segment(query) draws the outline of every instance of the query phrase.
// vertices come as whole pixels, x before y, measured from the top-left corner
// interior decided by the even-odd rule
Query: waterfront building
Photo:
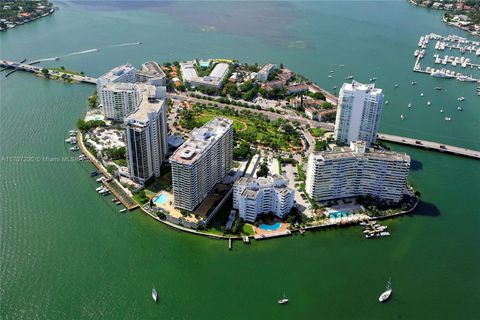
[[[126,64],[114,68],[97,79],[97,93],[99,105],[102,112],[106,118],[115,120],[116,121],[122,121],[124,116],[128,115],[128,113],[123,114],[119,113],[118,114],[117,120],[115,118],[115,108],[118,110],[121,104],[129,104],[125,101],[119,101],[128,94],[122,94],[120,89],[115,95],[109,90],[103,91],[104,86],[108,84],[135,83],[137,70],[130,64]],[[116,102],[112,101],[114,95],[118,101]],[[116,91],[112,86],[112,91]],[[132,111],[133,111],[137,108],[135,107]],[[133,89],[127,89],[128,91]]]
[[[156,86],[154,87],[166,86],[167,82],[166,76],[164,72],[157,62],[153,61],[143,63],[141,69],[136,74],[136,78],[137,82],[146,82],[150,84]]]
[[[335,124],[334,137],[340,144],[349,144],[353,141],[361,140],[370,143],[375,143],[380,121],[381,113],[384,101],[384,96],[381,89],[375,88],[375,84],[362,84],[353,80],[352,83],[344,83],[340,91],[339,95],[337,112]]]
[[[139,85],[142,95],[141,101],[137,110],[125,118],[127,147],[128,156],[127,158],[129,171],[131,179],[143,185],[148,181],[156,177],[160,177],[160,169],[162,164],[166,157],[167,151],[167,108],[166,101],[155,98],[155,87],[151,85]]]
[[[262,82],[267,81],[270,74],[276,69],[276,65],[274,64],[269,63],[262,67],[262,68],[257,74],[257,80]]]
[[[366,142],[362,141],[351,142],[350,147],[335,148],[334,150],[315,153],[311,153],[309,157],[307,171],[306,190],[312,199],[316,201],[322,201],[368,195],[397,203],[402,199],[410,166],[410,158],[407,154],[388,151],[368,147]]]
[[[233,137],[233,124],[232,120],[220,117],[211,120],[201,127],[191,131],[190,138],[177,149],[170,158],[170,162],[172,167],[172,180],[174,199],[174,205],[179,208],[192,211],[206,198],[215,185],[223,179],[232,167]]]
[[[142,99],[140,89],[138,85],[130,83],[108,83],[103,85],[100,91],[101,95],[101,110],[105,118],[113,120],[116,122],[123,122],[124,118],[136,110],[137,110],[139,104]]]
[[[294,200],[295,190],[288,187],[288,179],[276,175],[267,177],[255,178],[251,177],[247,178],[241,178],[234,184],[233,197],[233,208],[238,209],[240,218],[245,221],[252,223],[257,219],[258,215],[268,213],[273,213],[278,217],[283,219],[291,210],[294,205]]]
[[[208,76],[199,77],[195,67],[196,61],[188,61],[180,63],[180,67],[183,79],[185,83],[194,87],[197,86],[205,86],[209,87],[220,88],[223,80],[227,74],[230,66],[226,63],[217,63],[213,69]]]

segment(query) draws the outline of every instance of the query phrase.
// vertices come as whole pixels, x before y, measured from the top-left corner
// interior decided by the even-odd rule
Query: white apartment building
[[[264,65],[261,70],[257,73],[257,80],[263,82],[263,81],[267,81],[270,74],[276,69],[276,65],[274,64],[269,64],[271,63]]]
[[[233,137],[233,124],[232,120],[218,117],[212,120],[200,128],[192,130],[190,138],[174,152],[170,158],[170,162],[172,167],[172,181],[175,206],[192,212],[208,195],[215,185],[223,179],[232,167]]]
[[[307,170],[306,191],[316,201],[323,201],[343,198],[369,195],[394,202],[398,202],[402,199],[410,166],[410,157],[406,154],[380,150],[367,147],[367,143],[362,141],[351,142],[350,147],[338,148],[332,151],[327,151],[316,153],[310,153]]]
[[[129,116],[125,118],[127,146],[128,158],[128,166],[131,179],[143,185],[151,179],[160,176],[160,166],[166,158],[167,150],[167,116],[166,112],[167,106],[165,100],[159,100],[155,98],[155,87],[151,85],[139,85],[142,95],[142,99],[137,110]]]
[[[221,88],[223,80],[227,74],[230,66],[226,63],[219,63],[215,65],[215,66],[208,76],[199,77],[194,64],[198,64],[196,60],[180,63],[180,68],[184,82],[192,86],[207,86],[217,88]]]
[[[280,218],[284,218],[290,211],[294,205],[294,200],[295,190],[288,187],[288,179],[276,175],[259,178],[241,178],[234,184],[233,197],[233,208],[238,209],[240,218],[245,221],[252,223],[256,220],[258,215],[268,213],[273,213]]]
[[[102,100],[101,104],[102,114],[108,119],[114,120],[116,122],[123,122],[125,117],[137,110],[139,104],[142,100],[140,89],[138,85],[130,83],[109,83],[102,86],[101,93]]]
[[[343,144],[349,144],[353,141],[361,140],[370,143],[375,143],[380,121],[381,114],[384,102],[384,96],[381,89],[375,88],[375,84],[362,84],[353,80],[352,83],[344,83],[339,94],[338,104],[334,134],[334,138],[339,142]]]
[[[126,64],[121,66],[116,67],[108,72],[97,79],[97,92],[99,104],[103,114],[107,118],[115,120],[112,106],[111,97],[104,96],[104,93],[108,94],[108,91],[104,91],[102,90],[105,85],[110,84],[131,83],[131,84],[135,83],[137,70],[130,64]],[[128,114],[124,114],[125,117]],[[118,121],[124,121],[122,119]]]
[[[167,82],[166,76],[164,72],[157,62],[153,61],[149,61],[142,64],[141,69],[136,74],[136,78],[138,82],[146,82],[157,87],[162,86],[166,86]]]

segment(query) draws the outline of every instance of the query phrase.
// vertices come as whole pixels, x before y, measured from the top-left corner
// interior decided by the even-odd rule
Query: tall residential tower
[[[335,125],[334,136],[335,140],[342,144],[349,144],[354,141],[362,140],[370,144],[375,143],[380,121],[381,113],[384,101],[384,96],[381,89],[375,88],[375,84],[362,84],[353,80],[352,83],[344,83],[339,93],[338,106]]]
[[[155,87],[151,85],[139,85],[142,97],[138,109],[132,114],[125,118],[127,147],[128,155],[127,159],[131,179],[143,185],[151,179],[159,176],[161,164],[165,160],[167,151],[167,117],[166,112],[167,106],[165,100],[159,100],[155,98]]]

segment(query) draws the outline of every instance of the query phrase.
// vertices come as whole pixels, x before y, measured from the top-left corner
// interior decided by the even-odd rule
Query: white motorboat
[[[386,99],[385,104],[388,105],[389,103],[388,99],[387,101]]]
[[[423,97],[424,95],[424,93],[422,93],[419,95]]]
[[[102,182],[104,178],[103,176],[97,179],[96,178],[96,182]]]
[[[404,115],[402,113],[400,117],[402,121],[403,119],[404,121]]]
[[[431,102],[429,101],[427,101],[427,106],[430,106],[431,104]]]
[[[466,99],[463,97],[464,96],[460,97],[456,100],[460,101],[464,101]]]
[[[440,113],[443,113],[443,109],[440,109]]]
[[[383,302],[387,300],[388,300],[391,295],[393,291],[392,287],[391,286],[391,279],[389,279],[386,286],[386,291],[385,291],[381,294],[379,298],[379,302]]]
[[[410,102],[408,105],[408,108],[411,108],[412,106],[412,104]]]
[[[72,151],[78,151],[79,149],[79,147],[77,146],[73,146],[75,147],[70,147],[69,150]]]
[[[152,298],[156,303],[158,300],[158,294],[154,286],[152,289],[152,294],[151,292],[152,296]]]
[[[459,106],[460,107],[457,107],[458,112],[459,111],[463,111],[463,108]]]
[[[287,304],[289,301],[290,300],[286,298],[285,292],[284,290],[283,298],[279,300],[278,299],[278,304]]]
[[[443,118],[446,120],[444,121],[451,121],[451,119],[452,118],[448,117]]]

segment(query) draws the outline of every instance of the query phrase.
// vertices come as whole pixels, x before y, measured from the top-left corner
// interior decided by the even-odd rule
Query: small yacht
[[[346,66],[343,64],[338,65],[341,67],[342,67]]]
[[[391,279],[389,279],[386,286],[386,291],[385,291],[381,294],[379,298],[379,302],[383,302],[387,300],[391,295],[393,290],[391,286]]]
[[[460,97],[456,100],[460,101],[464,101],[466,99],[463,97],[464,96]]]
[[[418,83],[416,81],[412,81],[411,84],[412,85],[416,85]]]
[[[398,84],[395,84],[394,87],[397,88],[398,88]]]
[[[427,106],[430,106],[431,104],[431,102],[429,101],[427,101]]]
[[[411,108],[412,106],[412,104],[410,103],[408,103],[408,108]]]
[[[372,82],[376,81],[376,77],[373,77],[369,79],[370,81],[371,82]]]
[[[386,99],[385,104],[388,105],[389,103],[388,99],[387,101]]]
[[[289,300],[286,298],[285,292],[284,290],[283,298],[279,300],[278,299],[278,304],[287,304]]]
[[[424,95],[423,91],[420,95],[421,96],[423,97]]]
[[[443,89],[440,87],[435,87],[434,89],[439,91]]]
[[[330,70],[330,73],[334,73],[334,71],[332,70]]]
[[[333,90],[336,90],[337,88],[337,86],[335,86],[334,85]]]
[[[346,80],[352,80],[353,78],[353,76],[351,75],[347,77],[346,76]]]
[[[121,209],[119,212],[121,213],[126,212],[127,209],[125,208]]]
[[[96,182],[102,182],[104,178],[103,176],[97,179],[96,178]]]
[[[158,300],[158,294],[154,286],[152,289],[152,294],[151,292],[152,296],[152,298],[156,303]]]
[[[440,113],[443,113],[443,109],[440,109]]]
[[[329,78],[332,78],[332,75],[328,75]]]
[[[403,119],[404,121],[404,115],[402,113],[400,117],[402,121]]]
[[[95,189],[97,192],[98,192],[102,190],[103,188],[104,190],[104,186],[101,186]]]
[[[457,107],[458,112],[459,111],[463,111],[463,108],[459,106],[460,107]]]
[[[69,151],[78,151],[79,149],[79,147],[77,146],[72,147],[68,148],[71,150]]]
[[[446,120],[444,121],[451,121],[451,119],[452,118],[448,117],[443,118]]]

